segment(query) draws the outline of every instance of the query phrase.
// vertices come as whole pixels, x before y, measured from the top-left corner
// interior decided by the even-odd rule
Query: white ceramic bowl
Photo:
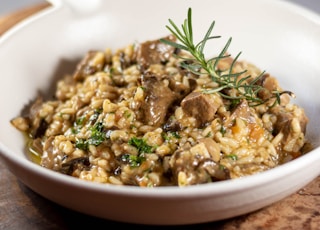
[[[32,17],[15,27],[1,38],[0,43],[1,82],[0,87],[0,141],[1,158],[13,174],[34,191],[51,200],[68,208],[99,217],[120,221],[145,224],[185,224],[198,223],[223,219],[254,211],[281,199],[297,191],[320,174],[320,131],[319,127],[320,105],[319,89],[320,63],[320,17],[306,10],[284,1],[266,0],[176,0],[148,1],[140,0],[130,1],[120,0],[114,1],[52,0],[52,7]],[[113,186],[83,181],[45,169],[31,162],[26,158],[24,148],[25,143],[21,133],[11,126],[9,121],[20,113],[22,107],[36,97],[38,90],[47,91],[58,77],[73,70],[75,62],[91,49],[120,48],[134,41],[142,41],[159,38],[168,34],[166,27],[169,17],[179,24],[186,16],[188,7],[192,7],[195,33],[202,36],[212,21],[216,20],[215,34],[222,35],[222,43],[233,36],[230,53],[243,52],[241,58],[250,61],[277,77],[284,88],[295,92],[297,98],[295,102],[304,107],[310,120],[307,130],[307,137],[314,146],[314,150],[296,160],[263,173],[239,179],[183,188],[173,187],[147,188]]]

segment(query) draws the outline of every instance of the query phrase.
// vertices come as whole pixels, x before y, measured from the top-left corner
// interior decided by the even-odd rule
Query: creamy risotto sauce
[[[243,177],[264,171],[296,158],[304,153],[306,144],[305,135],[308,120],[302,108],[290,102],[290,95],[282,94],[280,103],[272,105],[273,101],[252,107],[247,100],[230,100],[217,93],[206,93],[202,90],[219,87],[218,83],[214,82],[208,74],[197,75],[187,70],[181,65],[184,60],[176,58],[175,54],[184,55],[182,51],[156,40],[131,44],[114,52],[109,49],[101,51],[91,51],[86,54],[73,73],[57,81],[55,94],[53,100],[44,100],[41,95],[33,102],[28,113],[12,119],[11,124],[28,135],[28,147],[35,160],[43,167],[84,180],[117,185],[128,185],[145,187],[168,186],[183,186],[207,183]],[[257,95],[261,98],[268,97],[268,92],[281,89],[275,77],[265,72],[257,83],[266,89]],[[246,61],[237,61],[232,70],[239,72],[246,70],[247,82],[262,73],[260,69]],[[231,57],[220,60],[217,67],[221,72],[228,71],[233,60]],[[230,89],[223,92],[228,95],[237,95],[236,91]],[[175,39],[169,35],[168,40]]]

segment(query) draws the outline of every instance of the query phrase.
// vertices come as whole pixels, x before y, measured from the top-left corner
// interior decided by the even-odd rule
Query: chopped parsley
[[[77,140],[75,146],[80,149],[85,150],[87,150],[89,145],[93,145],[97,146],[101,144],[106,138],[106,132],[104,131],[104,127],[102,122],[97,122],[95,125],[90,128],[91,132],[91,136],[86,140],[85,139],[81,139]]]
[[[125,110],[124,112],[124,116],[127,118],[130,118],[132,114],[131,114],[129,110]]]
[[[90,144],[96,145],[96,146],[100,144],[104,141],[106,136],[104,130],[103,132],[104,126],[102,122],[97,122],[91,129],[91,133],[92,131],[91,137],[87,140],[91,143]]]
[[[226,132],[226,128],[223,126],[221,126],[220,131],[222,134],[223,136]]]
[[[145,154],[154,152],[155,147],[153,146],[151,146],[146,143],[145,139],[142,138],[132,137],[128,142],[129,145],[133,146],[138,149],[138,154],[136,155],[128,154],[124,154],[121,156],[121,160],[124,162],[128,163],[131,167],[139,167],[146,159]]]
[[[83,126],[85,122],[86,118],[86,116],[83,116],[79,117],[77,120],[76,118],[75,125],[78,126]]]
[[[75,134],[79,133],[81,129],[85,123],[86,119],[86,116],[82,116],[78,118],[77,118],[74,123],[73,127],[71,129],[72,133]]]
[[[213,135],[211,131],[210,132],[209,131],[205,137],[212,137]]]
[[[178,132],[174,131],[176,132],[172,132],[162,133],[163,140],[164,138],[167,142],[168,141],[173,138],[180,139],[181,137]]]
[[[234,154],[228,154],[230,155],[226,155],[226,157],[231,159],[235,161],[238,159],[238,156]]]
[[[122,161],[127,163],[132,167],[138,167],[147,159],[144,156],[144,154],[136,155],[127,154],[123,154],[121,157],[121,159]]]
[[[84,139],[78,139],[77,141],[76,139],[75,147],[79,149],[86,150],[88,149],[88,142]]]
[[[128,144],[133,146],[137,148],[139,154],[144,153],[150,153],[154,151],[154,147],[147,144],[145,140],[142,138],[133,137],[129,140]]]
[[[101,113],[102,113],[102,109],[96,109],[92,115],[90,116],[89,121],[93,123],[96,122],[96,121]]]

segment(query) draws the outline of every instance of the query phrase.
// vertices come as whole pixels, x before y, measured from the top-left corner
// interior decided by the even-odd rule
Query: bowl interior
[[[170,34],[166,27],[169,17],[179,24],[186,16],[188,7],[193,7],[194,35],[199,40],[204,34],[212,21],[216,22],[213,34],[223,36],[219,41],[214,41],[207,46],[206,52],[209,57],[219,52],[229,37],[233,39],[230,48],[230,53],[235,56],[238,52],[242,52],[240,59],[249,61],[278,78],[282,87],[286,90],[293,91],[296,95],[295,102],[304,107],[310,120],[308,127],[308,138],[315,147],[319,147],[319,122],[317,118],[320,104],[320,100],[317,96],[319,83],[317,79],[320,72],[320,47],[319,43],[320,31],[316,16],[309,13],[309,17],[299,14],[303,11],[281,1],[277,2],[262,1],[258,3],[254,1],[246,0],[244,4],[236,1],[204,1],[202,5],[192,2],[179,1],[172,3],[171,1],[146,3],[135,10],[122,7],[121,1],[96,4],[96,9],[82,10],[73,10],[66,6],[61,6],[36,17],[19,26],[2,38],[1,42],[0,59],[2,66],[2,82],[0,92],[2,112],[0,114],[0,139],[2,144],[6,146],[19,156],[24,157],[23,149],[24,141],[20,134],[8,122],[22,111],[20,110],[33,99],[40,90],[51,97],[56,79],[70,73],[74,70],[76,62],[89,50],[108,48],[116,49],[133,42],[159,38]],[[242,4],[253,6],[250,10],[238,10],[244,8]],[[271,11],[280,16],[269,16]],[[153,11],[143,9],[158,9]],[[291,10],[284,9],[291,6]],[[143,16],[137,18],[138,13]],[[213,7],[204,7],[209,4]]]
[[[21,133],[11,126],[10,120],[21,113],[22,109],[34,99],[40,90],[50,98],[55,88],[55,81],[65,75],[72,73],[77,62],[88,50],[111,48],[115,50],[133,42],[159,38],[168,35],[169,31],[165,27],[168,23],[169,18],[176,22],[180,25],[186,17],[188,8],[192,7],[195,39],[199,41],[204,35],[212,21],[215,20],[214,35],[222,35],[221,39],[208,44],[206,54],[210,57],[220,52],[229,37],[233,38],[229,52],[234,56],[241,51],[240,59],[249,61],[277,78],[284,89],[294,92],[296,96],[294,102],[305,108],[309,121],[307,129],[307,137],[316,150],[320,145],[320,131],[319,126],[320,98],[318,94],[320,84],[317,78],[320,74],[320,42],[320,20],[319,16],[284,1],[254,0],[239,1],[235,0],[201,0],[201,4],[196,1],[175,0],[151,1],[137,0],[130,2],[124,0],[116,1],[96,1],[88,8],[83,0],[84,7],[75,7],[72,0],[68,0],[65,4],[57,0],[53,2],[55,6],[21,23],[0,39],[0,57],[2,81],[0,85],[1,110],[0,115],[0,154],[5,158],[13,161],[17,164],[27,164],[31,167],[39,167],[30,163],[25,154],[25,141]],[[320,158],[318,151],[311,151],[310,156]]]

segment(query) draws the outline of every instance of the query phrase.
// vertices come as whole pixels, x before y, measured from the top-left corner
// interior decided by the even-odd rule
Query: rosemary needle
[[[181,30],[170,18],[169,20],[170,26],[165,26],[176,38],[180,43],[164,39],[161,39],[162,42],[178,49],[183,50],[191,54],[191,58],[184,57],[177,55],[180,58],[185,60],[181,65],[186,69],[197,75],[203,74],[204,72],[210,76],[212,80],[218,84],[218,86],[214,88],[204,90],[204,93],[218,93],[223,97],[230,100],[239,102],[244,99],[247,100],[250,106],[256,106],[264,104],[272,99],[274,101],[271,106],[273,106],[280,103],[280,96],[283,94],[288,94],[293,97],[293,93],[288,91],[271,91],[269,92],[271,96],[266,99],[262,99],[257,96],[260,91],[267,89],[257,83],[265,73],[263,70],[257,77],[253,78],[249,75],[244,77],[242,76],[247,72],[246,70],[239,72],[234,72],[234,67],[241,53],[241,52],[234,58],[228,70],[224,71],[219,70],[218,63],[223,59],[231,57],[227,52],[233,38],[229,38],[222,50],[217,56],[210,59],[206,59],[204,52],[206,44],[209,40],[220,38],[222,36],[213,36],[212,32],[216,21],[213,21],[202,40],[196,44],[194,43],[192,21],[192,9],[189,7],[187,17],[181,26]],[[225,93],[231,89],[235,89],[238,93],[232,96]]]

